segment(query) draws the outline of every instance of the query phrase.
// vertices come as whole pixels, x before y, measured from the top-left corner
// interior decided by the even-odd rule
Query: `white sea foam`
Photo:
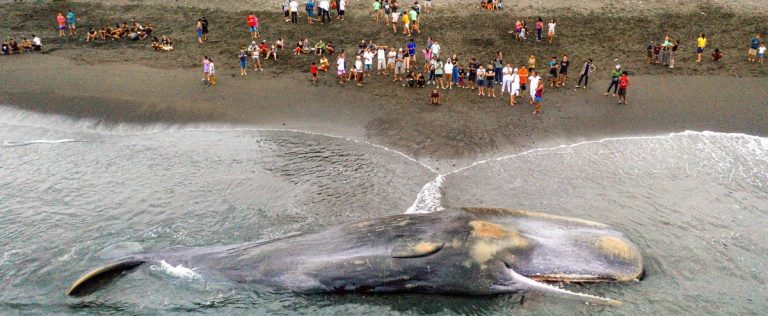
[[[151,265],[150,269],[154,271],[161,271],[175,277],[190,280],[200,279],[203,277],[195,271],[195,269],[185,267],[181,264],[174,266],[168,263],[164,260],[159,261],[159,266],[155,265]]]
[[[14,147],[31,145],[42,144],[58,144],[74,142],[82,142],[81,140],[69,139],[55,139],[57,140],[39,139],[41,140],[18,141],[3,141],[3,147]]]
[[[549,147],[532,149],[519,153],[486,159],[474,162],[468,165],[443,174],[439,174],[434,180],[424,185],[413,204],[406,210],[405,214],[424,213],[429,213],[443,210],[441,189],[446,177],[488,163],[501,161],[531,154],[556,152],[558,150],[569,150],[582,145],[631,140],[642,140],[665,139],[680,136],[703,136],[704,142],[701,146],[705,148],[713,146],[710,138],[724,137],[731,141],[741,141],[741,145],[748,149],[750,161],[759,163],[768,164],[768,138],[749,135],[741,133],[723,133],[708,131],[686,131],[678,133],[671,133],[666,135],[650,136],[614,137]],[[725,161],[729,157],[718,157],[715,150],[703,150],[701,151],[713,155],[714,160],[723,160],[722,170],[733,170],[733,164]],[[763,184],[759,182],[755,184],[762,186]],[[736,165],[737,172],[740,167]],[[731,173],[736,171],[729,171]]]

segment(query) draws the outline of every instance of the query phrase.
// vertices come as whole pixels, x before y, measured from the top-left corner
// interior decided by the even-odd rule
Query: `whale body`
[[[396,215],[330,227],[321,231],[264,242],[249,242],[233,245],[209,247],[177,247],[131,255],[91,271],[74,282],[66,294],[74,296],[88,295],[121,275],[146,263],[164,261],[172,265],[199,268],[203,271],[214,271],[219,275],[241,284],[259,285],[273,289],[306,293],[359,292],[415,292],[477,295],[537,291],[599,303],[618,304],[615,300],[582,293],[577,293],[546,284],[550,282],[618,282],[638,280],[643,272],[643,260],[639,249],[621,233],[601,223],[523,210],[475,207],[454,209],[422,215]]]

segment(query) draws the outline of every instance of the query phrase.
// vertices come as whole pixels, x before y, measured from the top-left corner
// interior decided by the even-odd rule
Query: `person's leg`
[[[583,88],[587,88],[588,84],[589,75],[585,75],[585,80]]]

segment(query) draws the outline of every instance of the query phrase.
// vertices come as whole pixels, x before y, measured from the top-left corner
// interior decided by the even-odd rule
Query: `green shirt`
[[[615,79],[619,78],[621,75],[621,71],[619,70],[614,69],[611,73],[611,77]]]
[[[411,10],[409,13],[409,17],[411,21],[415,21],[414,22],[418,20],[418,14],[415,10]]]
[[[378,11],[380,9],[381,5],[379,1],[375,1],[373,4],[373,10]]]

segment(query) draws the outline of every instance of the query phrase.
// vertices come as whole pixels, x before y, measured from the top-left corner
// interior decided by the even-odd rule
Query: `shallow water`
[[[768,306],[768,139],[736,134],[689,132],[656,137],[610,139],[536,150],[482,162],[439,176],[427,166],[389,148],[337,137],[298,132],[221,127],[101,125],[95,123],[0,109],[0,304],[0,311],[66,312],[87,314],[109,312],[134,313],[297,314],[416,314],[603,313],[607,314],[744,313],[761,314]],[[625,301],[621,307],[595,306],[554,297],[526,296],[528,303],[521,305],[521,294],[478,297],[412,295],[303,295],[248,289],[195,272],[195,267],[175,267],[159,262],[136,270],[103,290],[83,299],[66,298],[64,291],[80,274],[134,248],[159,249],[175,245],[202,246],[272,239],[341,222],[406,212],[438,211],[445,206],[482,205],[521,208],[600,221],[622,231],[643,250],[648,276],[641,282],[568,287]]]

